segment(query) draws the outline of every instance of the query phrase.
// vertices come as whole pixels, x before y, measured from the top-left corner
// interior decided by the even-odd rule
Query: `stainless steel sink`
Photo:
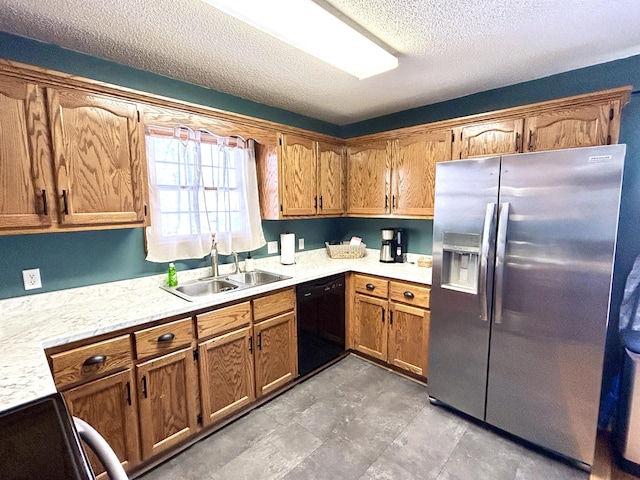
[[[221,277],[208,277],[186,282],[177,287],[173,287],[161,286],[161,288],[182,298],[189,301],[194,301],[205,298],[223,294],[227,292],[239,289],[244,289],[291,278],[287,276],[272,273],[263,271],[254,271],[252,272],[242,272]]]
[[[165,287],[160,287],[180,297],[190,301],[238,289],[240,285],[218,278],[211,278],[187,282],[175,288]]]
[[[290,278],[290,277],[263,271],[254,271],[250,272],[242,272],[230,275],[226,277],[229,280],[243,284],[255,286]]]

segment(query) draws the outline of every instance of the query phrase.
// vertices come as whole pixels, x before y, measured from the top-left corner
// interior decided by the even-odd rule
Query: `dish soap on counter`
[[[254,271],[254,260],[252,257],[250,251],[244,261],[245,272],[250,272]]]
[[[178,286],[178,281],[177,272],[174,263],[170,263],[169,265],[168,274],[168,286],[170,287],[174,287]]]

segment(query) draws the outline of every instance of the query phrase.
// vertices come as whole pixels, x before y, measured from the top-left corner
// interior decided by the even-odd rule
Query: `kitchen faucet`
[[[213,277],[218,277],[219,275],[219,268],[218,258],[217,243],[214,242],[212,245],[211,254],[212,273]]]
[[[239,265],[238,254],[235,252],[230,253],[233,255],[234,259],[234,273],[239,273]]]

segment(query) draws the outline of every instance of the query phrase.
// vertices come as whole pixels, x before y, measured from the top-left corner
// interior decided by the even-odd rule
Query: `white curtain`
[[[215,216],[215,223],[210,219],[215,235],[215,241],[220,254],[228,255],[234,252],[242,252],[254,250],[266,244],[262,228],[260,214],[254,144],[252,139],[246,142],[235,138],[237,146],[230,146],[228,138],[218,140],[217,148],[219,157],[219,163],[223,167],[218,171],[222,178],[217,181],[216,198],[216,207],[212,213],[210,205],[206,208],[210,216]]]
[[[147,230],[147,260],[157,262],[168,262],[180,259],[201,258],[209,254],[214,236],[220,254],[254,250],[266,244],[260,219],[255,157],[253,142],[219,137],[203,130],[195,131],[183,126],[174,129],[172,138],[159,128],[148,127],[146,139],[152,224]]]

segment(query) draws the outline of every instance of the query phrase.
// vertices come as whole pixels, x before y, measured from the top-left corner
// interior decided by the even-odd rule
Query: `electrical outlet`
[[[267,249],[268,249],[267,253],[269,254],[273,254],[278,252],[278,242],[276,241],[271,241],[267,243]]]
[[[298,243],[298,249],[300,250],[304,250],[304,238],[299,238]]]
[[[35,269],[22,270],[24,286],[25,290],[28,290],[42,288],[42,286],[39,267]]]

